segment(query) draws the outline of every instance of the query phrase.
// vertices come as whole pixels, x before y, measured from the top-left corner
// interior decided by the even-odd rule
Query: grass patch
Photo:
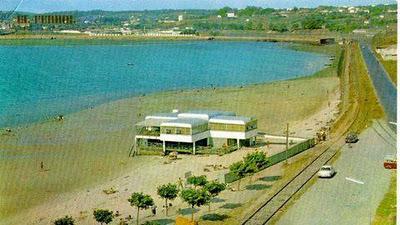
[[[376,214],[373,221],[373,225],[395,225],[396,223],[396,199],[397,195],[396,188],[397,181],[396,174],[394,171],[392,174],[389,190],[385,195],[378,208],[377,209]]]

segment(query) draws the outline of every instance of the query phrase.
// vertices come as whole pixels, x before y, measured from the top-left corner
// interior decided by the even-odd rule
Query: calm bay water
[[[323,68],[328,61],[328,56],[311,53],[295,51],[285,48],[285,44],[257,42],[161,42],[157,43],[134,43],[127,45],[89,45],[67,46],[0,46],[0,127],[13,126],[45,119],[58,114],[64,114],[86,108],[109,101],[125,97],[160,91],[216,86],[223,86],[242,85],[286,79],[309,75]]]

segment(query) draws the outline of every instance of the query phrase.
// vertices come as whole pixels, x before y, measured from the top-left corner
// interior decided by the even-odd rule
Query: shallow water
[[[288,79],[312,74],[317,71],[322,69],[329,60],[326,55],[296,51],[286,48],[286,44],[278,43],[252,42],[215,42],[183,41],[179,42],[136,43],[125,45],[85,45],[63,46],[0,46],[0,127],[20,125],[75,111],[120,98],[160,91],[195,88],[242,85]]]

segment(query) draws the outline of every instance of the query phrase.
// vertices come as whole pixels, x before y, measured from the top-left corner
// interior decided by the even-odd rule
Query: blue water
[[[120,98],[158,91],[218,86],[244,85],[292,78],[309,75],[323,68],[328,59],[325,55],[296,51],[286,48],[285,44],[258,42],[160,42],[158,43],[134,43],[127,45],[90,45],[68,46],[0,46],[0,127],[20,125],[45,119],[60,113],[64,114],[75,111]]]

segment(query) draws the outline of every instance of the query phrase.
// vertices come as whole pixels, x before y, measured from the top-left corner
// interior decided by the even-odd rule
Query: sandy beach
[[[211,179],[219,178],[226,170],[204,173],[204,166],[212,164],[220,164],[226,167],[239,160],[252,149],[245,149],[223,156],[197,156],[183,155],[182,159],[170,164],[164,164],[165,159],[159,156],[140,156],[136,158],[128,158],[128,151],[133,142],[134,124],[148,114],[155,112],[169,111],[176,108],[183,110],[197,108],[210,108],[237,112],[244,115],[255,115],[259,122],[259,130],[271,134],[282,134],[287,120],[291,125],[291,136],[309,136],[314,134],[319,127],[326,125],[335,115],[335,106],[339,100],[339,79],[335,77],[315,77],[311,78],[237,87],[167,92],[119,100],[65,116],[64,122],[52,120],[13,129],[11,134],[3,133],[0,137],[0,147],[4,150],[1,167],[1,179],[6,182],[0,187],[2,195],[1,208],[2,216],[7,224],[19,224],[29,218],[32,224],[45,224],[65,214],[72,214],[85,224],[94,224],[91,214],[93,208],[109,208],[125,215],[134,214],[126,199],[131,192],[143,191],[153,196],[158,204],[162,203],[155,193],[157,186],[169,182],[174,182],[186,172],[191,170],[195,175],[205,174]],[[227,201],[235,203],[236,199],[247,202],[256,197],[258,191],[246,190],[246,199],[230,191],[220,196]],[[277,165],[264,171],[264,176],[273,176],[283,174]],[[101,191],[114,186],[119,192],[113,195],[106,195]],[[178,200],[174,203],[175,209],[188,207]],[[259,149],[270,154],[276,146],[271,149]],[[40,171],[40,162],[44,162],[45,171]],[[196,164],[192,166],[195,158]]]

